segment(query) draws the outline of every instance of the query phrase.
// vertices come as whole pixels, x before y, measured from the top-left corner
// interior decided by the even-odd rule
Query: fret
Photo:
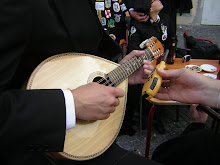
[[[133,59],[135,58],[131,58],[132,63],[133,65],[132,64],[133,71],[135,71],[137,67],[136,68],[137,65],[135,60]]]
[[[135,63],[134,68],[135,66],[135,70],[136,70],[140,67],[138,63],[137,64],[138,59],[135,55],[132,59]]]
[[[116,77],[114,81],[114,84],[120,81],[121,77],[122,74],[120,73],[124,73],[120,71],[119,68],[120,67],[117,68],[114,70],[113,71],[115,77]]]
[[[130,68],[128,64],[128,62],[125,63],[126,69],[126,76],[130,75],[131,71]]]
[[[127,69],[127,64],[126,66],[127,61],[126,63],[122,64],[122,69],[123,67],[125,77],[127,77],[128,74],[126,73],[128,72]]]
[[[116,80],[117,82],[117,78],[113,75],[115,75],[113,71],[114,71],[114,70],[108,74],[108,76],[111,82],[111,85],[114,85],[115,83]]]
[[[121,75],[120,78],[121,76],[120,80],[121,82],[128,77],[124,74],[126,71],[124,67],[123,68],[124,64],[121,64],[123,65],[119,68],[121,69],[120,72],[121,72],[120,75]]]
[[[143,57],[139,57],[138,60],[139,67],[143,65],[143,62],[144,58]]]
[[[149,53],[147,48],[145,51],[145,58],[146,60],[150,60],[150,58]]]
[[[133,65],[133,71],[137,70],[137,68],[139,68],[137,61],[137,57],[133,58],[131,60],[133,63],[132,67]]]
[[[122,75],[124,79],[126,77],[125,73],[126,75],[126,70],[124,66],[126,64],[122,64],[120,68],[121,68],[122,72],[121,73],[121,77]]]
[[[122,78],[123,80],[123,71],[121,66],[120,65],[117,69],[119,74],[119,80],[120,82]]]
[[[113,83],[114,81],[113,85],[116,86],[120,84],[121,82],[127,78],[127,75],[124,74],[127,73],[125,69],[124,64],[122,64],[122,65],[118,67],[114,70],[107,74],[110,78],[110,80],[111,78]],[[116,79],[118,80],[115,81],[115,78],[111,75],[113,75],[112,72],[118,72],[118,77]]]
[[[112,72],[113,78],[112,76],[113,80],[111,80],[115,83],[114,84],[118,82],[120,78],[120,74],[119,73],[117,70],[117,69],[113,70]]]
[[[128,69],[129,67],[129,71],[127,68],[129,74],[133,73],[131,62],[130,59],[127,63],[128,68],[127,66]]]
[[[125,72],[124,67],[120,66],[114,70],[116,70],[117,73],[118,71],[118,79],[121,83],[121,80],[125,79],[126,77],[125,73],[124,75]]]
[[[139,57],[134,56],[129,60],[118,67],[112,71],[107,74],[107,78],[108,76],[111,82],[112,82],[112,86],[116,86],[118,85],[127,78],[134,72],[138,69],[143,65],[143,60],[148,60],[152,61],[154,58],[154,57],[150,49],[148,48],[146,49],[145,50],[145,54],[143,56]]]
[[[115,81],[118,81],[118,77],[117,70],[113,70],[112,75],[113,73],[113,77]]]
[[[127,62],[129,69],[129,75],[130,75],[134,72],[133,67],[130,59],[128,63]]]
[[[143,61],[143,60],[139,58],[137,61],[138,65],[138,69],[141,65],[142,67]]]
[[[149,60],[153,60],[154,58],[154,57],[150,49],[148,47],[146,50],[147,55]]]
[[[121,73],[119,69],[118,68],[116,69],[115,70],[116,75],[115,73],[116,77],[117,75],[117,82],[120,81],[121,77]],[[115,81],[115,83],[116,83],[116,82]]]

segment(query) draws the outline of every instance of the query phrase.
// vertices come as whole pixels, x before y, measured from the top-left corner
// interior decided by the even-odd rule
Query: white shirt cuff
[[[130,8],[129,11],[129,12],[133,10],[134,10],[134,8]]]
[[[65,100],[66,112],[66,130],[72,128],[76,127],[75,126],[76,121],[75,110],[74,99],[72,94],[70,90],[62,90],[64,95]]]

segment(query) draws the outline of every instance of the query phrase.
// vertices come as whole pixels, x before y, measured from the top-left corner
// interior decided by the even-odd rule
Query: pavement
[[[176,117],[176,106],[160,106],[161,116],[161,120],[163,124],[165,129],[165,133],[159,133],[153,124],[151,141],[150,154],[150,159],[153,152],[157,146],[164,142],[181,134],[186,127],[189,123],[189,107],[185,105],[180,106],[179,121],[177,122],[175,121]],[[178,41],[177,48],[184,48],[183,32],[188,29],[189,36],[192,36],[200,38],[205,38],[213,41],[220,49],[220,26],[198,25],[177,25],[177,37]],[[135,121],[137,122],[131,127],[137,131],[133,136],[125,135],[118,135],[116,143],[123,148],[128,150],[133,151],[142,156],[144,156],[145,152],[146,134],[146,129],[142,130],[140,122],[139,117],[136,117]],[[207,122],[207,126],[210,127],[212,119],[208,118]],[[143,122],[147,122],[147,117],[146,116]],[[149,111],[149,108],[143,109],[144,110]]]
[[[189,36],[193,36],[193,37],[209,39],[210,40],[220,48],[220,26],[216,25],[211,26],[209,25],[177,25],[177,36],[178,42],[177,47],[182,48],[184,48],[184,45],[183,34],[185,30],[188,30]]]

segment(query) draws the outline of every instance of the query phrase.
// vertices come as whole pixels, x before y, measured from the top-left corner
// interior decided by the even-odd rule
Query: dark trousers
[[[60,163],[59,165],[135,165],[133,164],[142,165],[157,165],[159,164],[151,160],[145,158],[136,154],[131,151],[128,151],[123,149],[117,145],[115,144],[113,144],[106,152],[98,157],[91,160],[79,162],[80,161],[69,161]]]
[[[208,165],[206,164],[215,165],[219,165],[220,161],[220,135],[218,134],[214,134],[211,130],[207,129],[204,128],[204,124],[200,123],[192,123],[187,127],[181,135],[173,139],[167,141],[158,146],[154,152],[152,156],[152,159],[165,165],[190,165],[188,164],[197,165]]]
[[[19,165],[17,164],[26,165],[135,165],[133,164],[142,165],[159,165],[159,164],[153,161],[143,157],[136,154],[131,151],[128,151],[123,149],[114,143],[108,150],[101,155],[93,159],[85,161],[62,160],[56,160],[46,156],[45,154],[41,152],[15,153],[5,153],[3,160],[5,159],[4,165]]]

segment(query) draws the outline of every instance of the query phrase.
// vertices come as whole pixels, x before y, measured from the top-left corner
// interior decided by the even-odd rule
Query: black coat
[[[152,24],[149,19],[146,23],[138,22],[137,20],[133,19],[131,21],[131,30],[129,38],[128,49],[128,53],[133,50],[141,50],[141,48],[139,46],[143,41],[153,36],[157,38],[163,44],[166,50],[168,48],[172,37],[176,38],[175,32],[173,26],[173,25],[168,15],[164,14],[160,14],[160,22],[157,24]],[[161,29],[161,25],[162,27],[163,25],[167,27],[167,39],[163,41],[162,38],[163,33]],[[135,33],[132,33],[132,28],[135,27],[136,31]]]
[[[66,122],[64,98],[61,90],[33,90],[29,91],[23,90],[19,90],[21,86],[36,66],[43,60],[53,55],[68,52],[81,52],[95,55],[112,60],[121,53],[120,47],[104,32],[96,14],[94,4],[89,0],[79,0],[81,1],[69,0],[0,0],[0,59],[0,117],[0,145],[1,151],[25,151],[29,150],[46,151],[62,151],[65,135]],[[16,153],[7,152],[7,154],[2,154],[0,159],[7,158],[5,155],[13,156],[16,160]],[[17,157],[23,159],[21,155]]]

